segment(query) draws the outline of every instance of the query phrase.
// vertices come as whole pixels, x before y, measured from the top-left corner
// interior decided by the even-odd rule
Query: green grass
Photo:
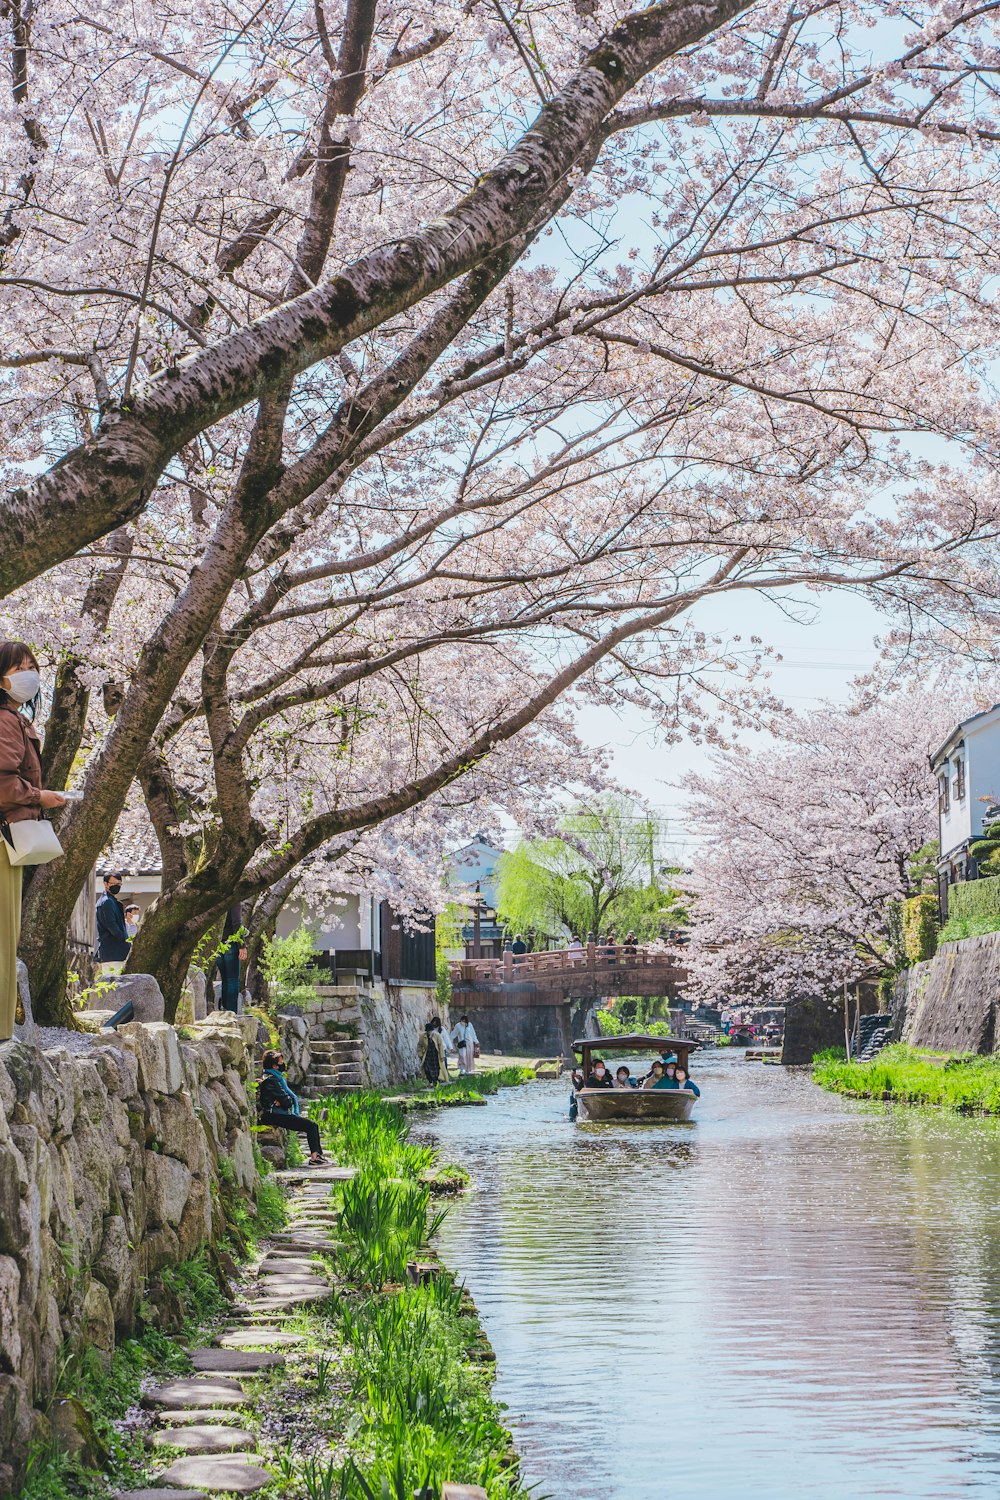
[[[850,1096],[938,1107],[966,1114],[1000,1114],[1000,1056],[934,1054],[922,1052],[897,1044],[885,1048],[871,1062],[847,1062],[834,1048],[815,1057],[813,1067],[813,1079],[824,1088]]]
[[[512,1065],[497,1069],[489,1069],[445,1083],[432,1086],[423,1076],[376,1091],[379,1097],[407,1099],[407,1108],[428,1109],[445,1105],[476,1101],[497,1093],[501,1088],[516,1086],[535,1080],[534,1070],[528,1066]]]

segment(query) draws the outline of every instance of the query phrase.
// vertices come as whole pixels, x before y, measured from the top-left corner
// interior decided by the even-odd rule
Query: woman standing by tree
[[[21,641],[0,642],[0,825],[38,819],[43,810],[63,806],[67,799],[60,793],[42,789],[39,738],[32,721],[40,689],[39,664],[29,647]],[[10,863],[11,847],[5,835],[0,837],[0,1042],[13,1036],[17,994],[17,948],[20,936],[22,869]],[[28,708],[31,718],[21,711]]]

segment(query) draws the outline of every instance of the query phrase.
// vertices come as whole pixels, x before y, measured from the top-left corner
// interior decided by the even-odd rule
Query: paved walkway
[[[331,1186],[354,1177],[353,1169],[333,1166],[277,1172],[290,1195],[288,1228],[263,1243],[261,1257],[243,1279],[228,1322],[216,1333],[211,1347],[192,1350],[193,1375],[164,1381],[144,1393],[143,1405],[155,1414],[147,1442],[151,1449],[183,1450],[182,1457],[172,1457],[148,1488],[116,1492],[111,1500],[208,1500],[213,1494],[252,1495],[275,1481],[267,1456],[255,1450],[256,1438],[241,1424],[253,1399],[246,1387],[254,1378],[284,1368],[286,1353],[304,1342],[281,1327],[281,1318],[323,1300],[334,1287],[319,1253],[332,1251],[337,1218],[331,1203]],[[441,1500],[486,1500],[486,1490],[460,1485],[444,1485]]]

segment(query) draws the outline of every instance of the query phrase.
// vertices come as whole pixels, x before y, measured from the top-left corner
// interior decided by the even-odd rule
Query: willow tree
[[[57,779],[86,758],[85,799],[64,820],[65,856],[30,882],[24,946],[43,1018],[65,1018],[58,932],[173,712],[204,716],[215,760],[237,750],[243,718],[239,631],[245,618],[302,690],[321,693],[324,653],[345,668],[359,628],[386,670],[404,610],[413,683],[422,652],[472,640],[477,673],[525,639],[522,679],[410,775],[383,759],[366,789],[309,836],[366,830],[438,793],[574,690],[603,701],[640,700],[673,732],[690,726],[713,654],[689,616],[726,591],[843,586],[867,591],[906,620],[990,624],[996,573],[993,245],[997,240],[990,5],[922,3],[901,26],[895,7],[869,0],[793,7],[729,0],[529,0],[519,5],[296,0],[291,5],[119,6],[6,6],[12,98],[1,120],[0,293],[4,299],[2,454],[8,484],[0,574],[10,631],[31,635],[58,672],[52,761]],[[237,789],[254,768],[245,759],[225,818],[256,871],[283,879],[254,806]],[[928,465],[899,438],[916,429],[945,437],[953,470]],[[279,628],[323,613],[325,638],[308,657]],[[233,897],[223,870],[200,920]]]
[[[640,941],[661,936],[669,911],[676,918],[675,896],[657,859],[662,830],[660,821],[623,796],[607,796],[588,807],[581,807],[561,816],[552,836],[521,840],[513,850],[502,854],[498,868],[497,903],[498,917],[510,931],[531,934],[541,939],[596,936],[618,926],[620,938],[633,925]]]

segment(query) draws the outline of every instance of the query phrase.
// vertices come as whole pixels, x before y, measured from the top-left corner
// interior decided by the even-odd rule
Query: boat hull
[[[577,1092],[578,1118],[593,1122],[629,1122],[648,1123],[686,1121],[690,1119],[696,1096],[685,1090],[654,1090],[584,1089]]]

